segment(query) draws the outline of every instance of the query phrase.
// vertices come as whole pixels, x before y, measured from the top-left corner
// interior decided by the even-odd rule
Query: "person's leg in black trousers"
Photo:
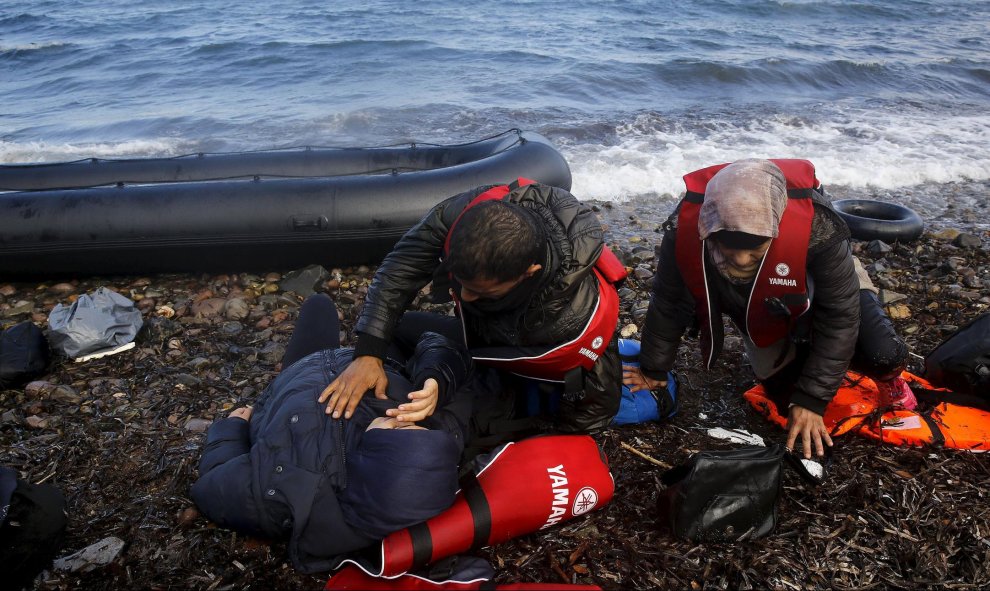
[[[282,360],[283,369],[302,358],[314,352],[326,349],[336,349],[340,347],[340,324],[337,310],[331,298],[324,293],[311,295],[302,304],[295,328],[288,344]]]

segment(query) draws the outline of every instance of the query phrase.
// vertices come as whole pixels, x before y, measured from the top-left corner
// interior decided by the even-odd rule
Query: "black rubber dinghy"
[[[0,166],[0,239],[0,279],[36,276],[131,274],[162,272],[281,270],[316,264],[328,267],[379,262],[399,238],[434,205],[452,195],[484,185],[508,183],[520,176],[570,190],[571,174],[565,159],[547,139],[536,133],[511,130],[493,137],[458,145],[413,144],[373,148],[305,148],[237,153],[199,154],[170,158],[114,160],[91,159],[61,163]]]
[[[833,206],[846,223],[853,238],[861,240],[879,240],[890,243],[897,242],[911,242],[917,240],[922,234],[924,225],[920,216],[910,208],[898,204],[864,199],[847,199],[834,201]]]

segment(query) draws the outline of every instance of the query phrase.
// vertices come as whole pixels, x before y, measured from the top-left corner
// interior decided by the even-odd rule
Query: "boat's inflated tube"
[[[445,198],[482,185],[506,183],[520,176],[569,190],[572,176],[565,160],[546,138],[534,133],[513,130],[469,144],[443,146],[414,144],[403,147],[344,149],[320,148],[190,156],[163,159],[87,160],[67,163],[0,166],[0,192],[0,218],[0,277],[78,274],[129,274],[170,271],[232,271],[293,269],[310,264],[333,266],[379,262],[401,236],[433,206]]]
[[[849,227],[852,237],[861,240],[881,240],[885,242],[909,242],[919,239],[923,230],[923,222],[920,216],[910,208],[893,203],[862,199],[835,200],[832,205]]]

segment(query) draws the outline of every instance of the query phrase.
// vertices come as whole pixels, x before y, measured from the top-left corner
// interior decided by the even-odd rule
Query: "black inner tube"
[[[853,238],[861,240],[881,240],[885,242],[910,242],[918,239],[922,234],[924,224],[919,215],[910,208],[894,203],[863,199],[834,200],[833,207],[846,223]]]

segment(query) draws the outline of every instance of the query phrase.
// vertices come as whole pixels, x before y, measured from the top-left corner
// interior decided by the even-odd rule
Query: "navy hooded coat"
[[[388,381],[387,401],[366,394],[349,420],[331,418],[317,399],[323,390],[352,360],[351,349],[323,350],[303,358],[282,371],[257,400],[250,421],[227,417],[212,424],[200,465],[200,477],[191,488],[191,496],[205,516],[219,524],[247,534],[289,541],[288,552],[294,566],[304,573],[328,571],[345,555],[380,541],[386,534],[430,518],[452,504],[457,488],[457,463],[462,450],[472,394],[464,387],[472,365],[465,348],[435,333],[425,333],[407,364],[388,358],[384,361]],[[365,430],[372,420],[402,402],[432,376],[440,386],[438,410],[422,424],[432,430],[384,429]]]

